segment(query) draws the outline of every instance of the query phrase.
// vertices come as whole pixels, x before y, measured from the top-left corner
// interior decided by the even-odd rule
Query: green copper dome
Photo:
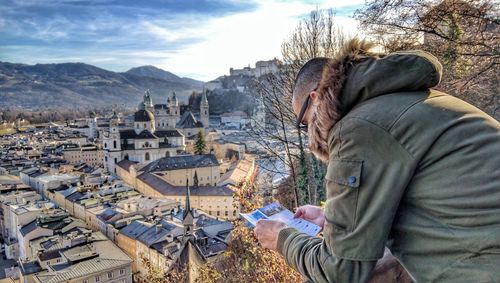
[[[138,110],[145,110],[145,103],[142,101],[141,101],[138,106]]]

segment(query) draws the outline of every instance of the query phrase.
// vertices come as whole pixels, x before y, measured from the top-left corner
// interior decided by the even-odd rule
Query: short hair
[[[299,71],[295,79],[293,91],[293,96],[300,94],[304,95],[304,93],[307,93],[312,90],[311,88],[315,85],[319,84],[320,80],[321,80],[324,67],[326,66],[330,59],[325,57],[319,57],[311,59],[305,63]]]

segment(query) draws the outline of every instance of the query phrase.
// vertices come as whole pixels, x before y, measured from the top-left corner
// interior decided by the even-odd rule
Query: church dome
[[[145,110],[145,104],[142,100],[138,105],[138,110],[140,111],[141,110]]]
[[[134,113],[134,121],[137,122],[147,122],[154,121],[154,115],[149,111],[142,109],[141,109]]]

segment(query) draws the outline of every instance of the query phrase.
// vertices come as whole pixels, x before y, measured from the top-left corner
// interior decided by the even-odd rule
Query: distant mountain
[[[188,78],[182,78],[170,72],[163,70],[151,65],[136,67],[131,69],[126,72],[126,74],[131,74],[143,77],[147,77],[161,79],[166,81],[180,83],[184,83],[196,88],[202,88],[204,83],[203,82]]]
[[[150,65],[142,66],[133,68],[127,71],[126,74],[131,74],[143,77],[147,77],[161,79],[166,81],[180,83],[184,83],[192,86],[198,88],[202,88],[204,83],[204,82],[184,77],[182,78],[172,73]]]
[[[188,96],[194,91],[200,91],[204,83],[187,78],[181,78],[169,72],[150,66],[134,68],[124,73],[119,73],[106,70],[90,65],[82,63],[44,64],[29,65],[0,62],[0,107],[5,106],[35,107],[40,106],[74,107],[91,106],[97,107],[119,104],[117,105],[135,106],[140,100],[145,90],[150,89],[154,103],[161,103],[166,101],[166,97],[175,91],[181,101],[188,102]]]

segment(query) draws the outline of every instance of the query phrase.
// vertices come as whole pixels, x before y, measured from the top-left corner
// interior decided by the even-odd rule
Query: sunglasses
[[[296,124],[296,128],[301,131],[306,132],[308,131],[308,127],[307,124],[303,124],[303,119],[306,111],[309,106],[310,98],[310,96],[308,95],[304,103],[298,116],[297,117]]]
[[[307,95],[307,97],[303,105],[302,106],[301,111],[300,111],[296,121],[296,128],[301,131],[303,131],[307,133],[308,129],[308,126],[305,124],[303,124],[303,119],[306,111],[309,106],[310,100],[310,95]],[[317,91],[317,90],[319,86],[317,86],[311,91]]]

